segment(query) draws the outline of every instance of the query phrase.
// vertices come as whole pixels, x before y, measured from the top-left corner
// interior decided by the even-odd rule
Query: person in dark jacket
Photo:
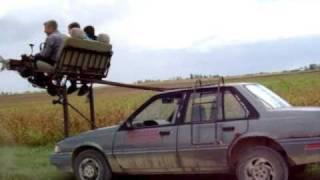
[[[95,30],[93,26],[89,25],[85,27],[84,30],[84,31],[89,39],[93,40],[97,40],[97,36],[95,34]]]

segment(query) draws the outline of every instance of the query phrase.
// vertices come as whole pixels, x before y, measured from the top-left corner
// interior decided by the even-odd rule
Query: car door
[[[135,113],[129,119],[125,128],[120,128],[115,137],[113,153],[121,168],[126,172],[139,173],[143,172],[144,173],[179,171],[180,168],[177,162],[176,146],[177,132],[176,119],[180,117],[179,109],[182,99],[182,94],[170,94],[168,95],[162,95],[154,97]]]
[[[249,123],[249,119],[257,119],[257,113],[253,107],[235,88],[228,88],[224,90],[223,103],[223,119],[218,121],[217,122],[217,140],[219,143],[220,147],[224,149],[228,147],[232,142],[235,138],[248,131]]]
[[[185,171],[198,171],[221,172],[228,170],[227,161],[227,153],[228,143],[230,143],[236,133],[244,133],[247,129],[247,122],[246,120],[239,122],[234,121],[226,122],[224,119],[226,109],[229,110],[225,105],[226,88],[222,88],[221,94],[215,89],[192,93],[189,98],[188,106],[184,123],[179,126],[178,143],[178,153],[181,164]],[[230,99],[228,95],[228,100]]]
[[[221,168],[221,163],[222,159],[221,154],[216,153],[218,145],[216,139],[217,127],[215,123],[214,123],[216,119],[221,118],[221,107],[219,108],[218,104],[222,104],[218,102],[221,97],[215,88],[211,89],[205,90],[198,92],[194,92],[190,94],[187,107],[184,123],[180,124],[179,128],[178,141],[178,152],[179,158],[181,165],[186,172],[203,171],[215,171]]]

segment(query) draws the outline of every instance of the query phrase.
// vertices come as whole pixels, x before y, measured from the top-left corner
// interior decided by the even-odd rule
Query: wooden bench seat
[[[64,43],[63,47],[61,49],[59,58],[55,66],[55,74],[59,76],[60,75],[66,75],[69,77],[76,78],[97,79],[101,79],[107,77],[110,65],[111,58],[113,53],[111,45],[104,43],[96,41],[83,40],[79,39],[71,38],[67,38]]]

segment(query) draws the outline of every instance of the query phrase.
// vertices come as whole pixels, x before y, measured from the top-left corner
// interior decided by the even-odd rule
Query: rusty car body
[[[320,108],[314,107],[294,107],[267,88],[257,83],[231,83],[220,86],[216,85],[167,91],[153,96],[139,108],[122,124],[86,132],[74,137],[67,138],[57,143],[54,153],[51,157],[51,162],[60,169],[65,171],[74,172],[78,179],[110,179],[115,174],[191,174],[214,173],[235,173],[239,180],[254,179],[263,179],[284,180],[288,179],[289,168],[301,165],[320,162]]]

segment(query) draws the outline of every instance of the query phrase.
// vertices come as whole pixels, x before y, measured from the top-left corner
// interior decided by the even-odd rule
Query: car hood
[[[112,150],[112,145],[114,136],[117,131],[119,127],[119,125],[114,125],[116,126],[111,126],[88,131],[72,137],[67,138],[57,143],[62,150],[62,151],[67,152],[71,152],[75,150],[77,148],[83,146],[92,146],[101,150],[107,152]]]
[[[119,125],[115,125],[113,126],[109,126],[101,128],[96,129],[94,130],[90,130],[82,133],[78,135],[79,137],[88,136],[94,136],[107,135],[111,133],[112,135],[119,127]],[[77,137],[76,135],[75,137]]]

